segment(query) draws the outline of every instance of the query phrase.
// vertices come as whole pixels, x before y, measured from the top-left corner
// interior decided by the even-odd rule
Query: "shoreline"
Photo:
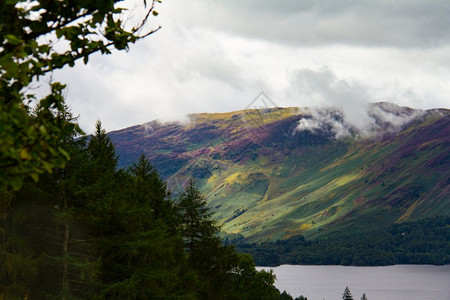
[[[431,264],[403,264],[381,265],[337,265],[311,264],[279,264],[281,265],[273,266],[257,266],[254,268],[262,268],[264,269],[269,268],[290,267],[296,266],[309,267],[348,267],[361,268],[384,267],[405,266],[419,266],[440,267],[450,267],[450,264],[437,265]]]

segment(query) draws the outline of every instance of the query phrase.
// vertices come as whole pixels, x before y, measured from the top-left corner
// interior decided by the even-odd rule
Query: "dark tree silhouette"
[[[347,286],[344,291],[342,298],[344,300],[352,300],[354,299],[348,287],[349,286]]]

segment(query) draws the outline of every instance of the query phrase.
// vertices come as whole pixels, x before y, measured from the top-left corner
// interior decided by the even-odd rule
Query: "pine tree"
[[[212,246],[218,244],[220,245],[220,240],[217,235],[219,229],[212,217],[212,213],[208,210],[206,199],[195,186],[194,181],[190,180],[187,185],[183,193],[179,197],[177,204],[177,207],[181,218],[180,227],[180,231],[185,243],[186,249],[191,258],[195,260],[197,252],[201,247],[209,244]]]
[[[218,234],[220,229],[215,222],[209,209],[205,198],[195,186],[194,181],[189,181],[184,191],[179,197],[177,204],[180,218],[179,229],[184,241],[185,248],[188,254],[189,263],[200,279],[199,298],[204,299],[278,299],[280,294],[274,286],[275,277],[272,272],[256,271],[252,257],[246,254],[237,253],[232,246],[223,246]]]
[[[38,279],[37,274],[37,268],[38,260],[34,257],[32,251],[26,246],[26,241],[17,229],[16,225],[21,223],[21,220],[17,220],[15,213],[17,208],[13,206],[15,195],[10,190],[5,187],[0,187],[0,299],[9,299],[22,298]]]
[[[293,300],[292,296],[284,290],[280,295],[279,299],[282,300]]]
[[[138,161],[126,172],[120,171],[116,173],[115,182],[120,183],[110,188],[110,192],[100,199],[94,207],[95,224],[92,224],[98,234],[98,251],[102,261],[101,275],[102,279],[102,285],[96,297],[102,299],[125,299],[174,298],[188,295],[190,290],[189,286],[191,273],[186,268],[185,256],[181,237],[177,234],[174,221],[176,213],[172,203],[168,197],[166,185],[159,177],[156,171],[145,157],[141,156]]]
[[[364,292],[361,298],[361,300],[367,300],[366,294]]]
[[[344,291],[342,298],[344,300],[353,300],[353,297],[348,287],[349,286],[347,286]]]
[[[115,148],[111,140],[107,134],[100,121],[97,121],[96,125],[96,129],[94,134],[91,138],[88,145],[88,151],[91,160],[94,166],[91,170],[94,181],[102,179],[102,181],[106,181],[110,179],[109,177],[115,173],[117,166],[118,158],[116,153]]]
[[[101,220],[108,211],[111,219],[116,213],[110,211],[110,202],[117,190],[120,190],[120,182],[123,178],[119,176],[116,171],[117,165],[117,157],[113,143],[102,126],[100,121],[97,121],[95,133],[90,139],[87,148],[88,159],[85,163],[85,167],[86,175],[84,184],[80,189],[79,194],[85,197],[84,205],[87,213],[83,216],[83,222],[88,224],[90,232],[94,237],[100,237],[109,230],[109,222],[103,223],[107,220]]]
[[[138,159],[138,161],[129,168],[129,172],[133,179],[132,183],[133,187],[132,191],[134,199],[139,202],[145,201],[149,201],[153,211],[152,216],[155,220],[162,217],[171,218],[173,211],[172,202],[167,200],[169,196],[166,183],[160,178],[155,168],[151,164],[149,160],[142,154]]]
[[[89,185],[87,179],[90,175],[89,167],[90,163],[84,139],[75,139],[74,135],[68,139],[65,143],[71,157],[65,168],[55,170],[53,177],[54,182],[53,201],[57,201],[57,210],[54,212],[56,224],[60,226],[62,237],[61,241],[62,247],[62,257],[54,256],[56,263],[62,263],[62,284],[61,296],[64,298],[73,298],[75,297],[84,298],[89,296],[93,288],[93,284],[97,282],[97,275],[99,267],[99,261],[95,254],[88,229],[84,222],[87,213],[90,213],[86,210],[87,200],[85,191],[85,187]]]
[[[41,175],[38,182],[30,179],[24,180],[23,188],[13,194],[15,201],[10,203],[10,211],[4,219],[7,227],[5,239],[11,251],[7,257],[19,255],[14,261],[19,262],[20,256],[25,259],[22,266],[17,265],[12,267],[19,273],[21,269],[29,269],[27,277],[9,276],[19,281],[27,288],[21,291],[17,287],[15,296],[23,299],[25,292],[31,298],[65,297],[75,299],[76,297],[85,298],[92,282],[92,275],[96,269],[86,243],[86,236],[77,219],[79,212],[80,198],[78,194],[83,176],[83,167],[87,162],[85,145],[82,139],[75,139],[78,131],[72,127],[72,130],[63,130],[65,134],[58,137],[58,144],[51,147],[63,147],[71,159],[64,168],[54,168],[52,174],[45,173]],[[67,110],[64,115],[58,117],[73,120],[70,114]]]

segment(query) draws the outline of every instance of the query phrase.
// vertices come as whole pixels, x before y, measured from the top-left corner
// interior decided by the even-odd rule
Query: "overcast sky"
[[[53,77],[68,84],[67,100],[74,114],[80,115],[79,124],[88,133],[93,131],[95,121],[100,119],[108,131],[144,123],[154,119],[173,120],[190,113],[203,112],[220,112],[244,109],[263,90],[278,106],[315,106],[320,105],[349,106],[371,102],[386,101],[415,108],[450,108],[450,2],[446,0],[209,0],[183,1],[179,0],[164,0],[157,8],[159,16],[151,19],[153,26],[162,25],[161,30],[136,44],[127,52],[118,52],[105,56],[95,55],[86,66],[79,62],[75,67],[58,71]]]

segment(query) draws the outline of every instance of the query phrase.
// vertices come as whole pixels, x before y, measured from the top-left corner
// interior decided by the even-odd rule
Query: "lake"
[[[303,295],[310,300],[324,300],[342,299],[342,295],[346,286],[348,286],[355,300],[361,299],[362,294],[366,293],[368,300],[450,300],[450,265],[442,266],[420,265],[402,265],[375,267],[320,266],[284,265],[277,267],[257,267],[257,269],[273,270],[277,277],[275,285],[280,291],[286,290],[293,298]]]

